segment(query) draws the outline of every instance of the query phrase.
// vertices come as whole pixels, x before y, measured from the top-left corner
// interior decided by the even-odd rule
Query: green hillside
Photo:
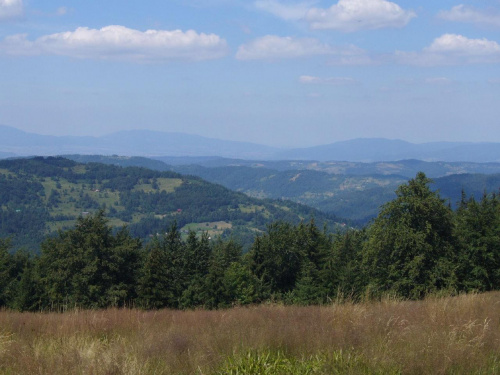
[[[147,166],[152,169],[176,171],[180,173],[198,176],[208,181],[220,184],[230,189],[258,198],[285,199],[307,205],[327,213],[346,218],[359,225],[364,225],[378,214],[381,205],[395,198],[395,189],[421,170],[433,176],[434,183],[431,188],[438,191],[454,208],[461,197],[462,190],[479,199],[485,191],[489,193],[498,192],[500,185],[499,163],[461,163],[427,162],[415,160],[375,163],[284,161],[246,161],[233,159],[209,158],[203,162],[202,158],[183,160],[203,163],[203,165],[188,164],[168,165],[155,160],[138,157],[72,155],[68,157],[80,161],[96,161],[117,165],[132,165]],[[170,158],[174,161],[180,158]]]
[[[114,227],[128,226],[132,234],[146,240],[165,230],[173,221],[177,222],[183,233],[191,229],[206,231],[211,235],[235,236],[244,243],[250,243],[257,232],[263,231],[268,223],[283,220],[295,223],[315,217],[317,223],[326,225],[333,229],[336,221],[334,215],[327,215],[319,211],[293,202],[255,199],[241,193],[234,192],[220,185],[210,183],[198,177],[186,176],[167,171],[162,172],[138,167],[121,167],[96,163],[83,164],[63,158],[46,158],[39,157],[30,159],[0,160],[0,237],[12,237],[14,247],[26,247],[35,251],[43,237],[49,233],[74,226],[78,217],[87,215],[102,209]]]

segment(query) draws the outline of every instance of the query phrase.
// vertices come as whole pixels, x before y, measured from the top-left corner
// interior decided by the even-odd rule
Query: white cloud
[[[497,42],[484,39],[470,39],[461,35],[453,34],[444,34],[434,40],[432,44],[426,50],[430,52],[436,52],[453,53],[467,55],[485,55],[496,54],[500,52],[500,46]]]
[[[23,13],[23,1],[21,0],[0,0],[0,21],[6,19],[15,18],[21,16]]]
[[[326,55],[336,53],[336,49],[327,44],[324,44],[313,38],[301,38],[283,37],[272,35],[268,35],[263,37],[255,39],[249,43],[241,45],[237,51],[236,58],[240,60],[254,60],[261,59],[270,60],[292,58],[307,57],[317,55]]]
[[[403,64],[428,66],[485,63],[496,63],[500,62],[500,46],[497,42],[485,39],[471,39],[461,35],[455,34],[444,34],[434,40],[430,46],[425,48],[420,52],[407,52],[397,51],[395,54],[396,61]]]
[[[14,35],[6,38],[0,43],[0,53],[15,55],[58,55],[86,59],[121,60],[139,62],[163,62],[175,60],[184,60],[195,61],[219,58],[227,54],[227,44],[225,40],[214,34],[197,33],[193,30],[184,31],[178,30],[169,31],[163,30],[148,30],[144,32],[116,25],[112,25],[97,29],[90,29],[86,27],[80,27],[75,30],[43,36],[33,41],[28,40],[25,34]]]
[[[438,17],[447,21],[460,22],[477,24],[483,26],[487,25],[490,26],[500,27],[500,13],[497,11],[483,11],[476,9],[472,7],[461,4],[461,5],[454,6],[451,10],[446,11],[442,11],[438,13]]]
[[[376,63],[364,50],[352,45],[337,47],[322,43],[314,38],[303,38],[283,37],[272,35],[267,35],[240,46],[235,57],[240,60],[270,60],[270,61],[283,59],[302,58],[316,56],[328,56],[327,64],[332,65],[368,65]]]
[[[295,3],[289,4],[291,3],[283,4],[276,0],[258,0],[253,4],[259,9],[265,11],[285,20],[298,20],[303,19],[306,15],[308,11],[317,1],[311,1]]]
[[[338,85],[350,85],[360,83],[353,78],[347,77],[332,77],[324,78],[312,76],[304,75],[299,77],[299,82],[305,84],[315,84]]]
[[[405,26],[416,14],[412,11],[405,10],[395,3],[384,0],[339,0],[338,3],[333,5],[329,9],[313,8],[308,11],[306,18],[312,29],[330,29],[351,32],[368,29],[393,28],[397,28]]]

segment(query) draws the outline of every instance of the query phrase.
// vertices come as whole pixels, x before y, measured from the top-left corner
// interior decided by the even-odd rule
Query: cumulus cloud
[[[12,55],[58,55],[86,59],[121,60],[139,62],[162,62],[180,60],[198,61],[219,58],[227,54],[228,47],[225,40],[214,34],[197,33],[193,30],[184,31],[178,30],[169,31],[163,30],[148,30],[144,32],[117,25],[112,25],[97,29],[90,29],[86,27],[80,27],[73,31],[59,33],[42,36],[32,41],[28,40],[26,34],[13,35],[5,38],[0,44],[0,52]]]
[[[304,18],[309,10],[317,1],[311,1],[295,3],[288,3],[284,4],[276,0],[259,0],[254,3],[257,8],[261,10],[265,11],[285,20],[292,20],[296,21]]]
[[[328,63],[332,65],[366,65],[371,63],[370,58],[364,50],[352,45],[340,47],[336,47],[328,44],[322,43],[318,40],[314,38],[305,38],[283,37],[272,35],[267,35],[240,46],[236,54],[237,60],[275,60],[299,58],[303,58],[315,56],[328,56]]]
[[[444,34],[434,40],[432,44],[426,50],[430,52],[438,52],[453,53],[471,55],[484,55],[497,54],[500,50],[500,46],[497,42],[484,39],[470,39],[464,36],[455,34]]]
[[[305,84],[313,84],[336,85],[349,85],[356,84],[359,82],[353,78],[347,77],[330,77],[324,78],[313,76],[304,75],[299,77],[299,82]]]
[[[426,66],[439,65],[469,64],[480,63],[496,63],[500,62],[500,45],[495,41],[484,39],[471,39],[461,35],[455,34],[444,34],[433,41],[430,46],[425,48],[420,52],[405,52],[397,51],[395,55],[396,61],[401,63],[413,65],[428,65]]]
[[[23,4],[22,0],[0,0],[0,21],[3,20],[14,18],[21,16],[23,13]]]
[[[475,7],[468,6],[461,4],[461,5],[453,6],[451,10],[441,11],[438,15],[439,18],[449,21],[458,22],[471,23],[483,26],[487,25],[489,26],[500,27],[500,13],[497,11],[483,11],[473,8]]]
[[[339,0],[338,3],[326,9],[318,8],[311,8],[307,13],[305,19],[309,22],[311,29],[327,29],[338,30],[346,32],[352,32],[360,30],[387,28],[399,28],[405,26],[416,14],[412,11],[402,9],[398,4],[384,0]]]

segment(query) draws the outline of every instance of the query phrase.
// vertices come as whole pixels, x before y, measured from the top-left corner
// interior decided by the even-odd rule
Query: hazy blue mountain
[[[275,157],[283,159],[314,160],[322,161],[335,160],[366,162],[389,161],[409,159],[416,159],[428,161],[452,161],[485,162],[500,162],[500,143],[433,142],[420,144],[416,144],[400,140],[374,138],[372,139],[355,139],[347,141],[337,142],[332,144],[313,147],[287,150],[278,153]]]
[[[25,132],[8,126],[0,125],[0,151],[17,154],[22,156],[33,155],[93,154],[110,155],[114,154],[144,156],[164,155],[173,156],[201,156],[210,155],[235,158],[255,158],[260,159],[271,158],[279,149],[252,143],[228,141],[180,133],[143,130],[122,131],[99,137],[49,136]]]
[[[0,159],[8,158],[17,156],[16,154],[8,152],[1,152],[0,150]]]
[[[170,164],[200,164],[200,157],[207,166],[222,166],[226,161],[217,158],[227,158],[233,161],[231,165],[242,165],[239,159],[252,160],[292,161],[296,160],[367,162],[396,161],[410,159],[429,161],[460,162],[500,162],[500,143],[477,143],[437,142],[416,144],[404,141],[375,138],[371,139],[357,139],[319,146],[299,149],[280,149],[253,143],[228,141],[181,133],[144,130],[122,131],[100,137],[50,136],[29,133],[7,126],[0,126],[0,152],[22,156],[37,155],[90,154],[160,157],[170,157],[162,160]],[[283,166],[272,167],[279,170]]]

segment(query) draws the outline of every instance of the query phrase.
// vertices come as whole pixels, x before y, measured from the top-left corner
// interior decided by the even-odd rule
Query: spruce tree
[[[458,242],[459,259],[460,263],[458,269],[461,287],[467,291],[486,291],[500,288],[500,203],[498,197],[484,194],[479,203],[472,197],[467,200],[463,197],[456,213],[456,235]]]
[[[416,177],[396,190],[396,199],[384,205],[380,213],[368,230],[368,239],[364,251],[363,264],[366,272],[370,279],[369,291],[377,295],[389,291],[408,298],[421,298],[429,292],[445,288],[456,288],[455,268],[452,211],[440,197],[438,193],[431,190],[429,186],[431,180],[426,177],[424,173],[419,172]]]
[[[171,307],[174,303],[174,295],[171,286],[172,277],[169,272],[169,261],[164,241],[155,237],[146,250],[147,254],[141,272],[138,288],[138,301],[140,306],[147,309],[156,308]]]
[[[13,263],[12,257],[8,252],[10,245],[10,241],[5,239],[0,239],[0,307],[6,306],[8,302],[10,293],[9,292],[9,288],[12,281]]]

